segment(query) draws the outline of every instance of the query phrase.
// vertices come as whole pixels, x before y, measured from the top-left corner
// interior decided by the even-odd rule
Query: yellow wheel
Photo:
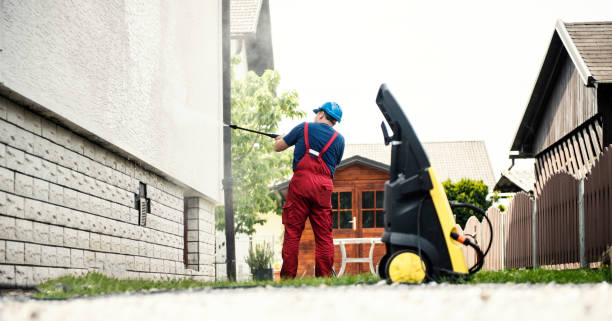
[[[387,279],[392,282],[407,283],[412,283],[414,284],[423,282],[426,277],[427,264],[418,254],[411,250],[403,250],[395,253],[390,257],[386,265]]]

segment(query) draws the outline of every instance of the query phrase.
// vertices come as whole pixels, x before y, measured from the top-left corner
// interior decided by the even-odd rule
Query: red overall
[[[334,258],[334,249],[332,231],[331,196],[333,185],[330,170],[321,157],[339,134],[336,131],[316,157],[316,151],[310,151],[308,135],[308,123],[305,123],[304,129],[305,149],[305,154],[296,167],[289,186],[286,203],[283,207],[282,220],[285,227],[284,240],[282,252],[283,264],[280,274],[282,278],[294,278],[297,274],[299,243],[305,224],[306,219],[309,218],[315,237],[315,260],[315,276],[330,276]]]

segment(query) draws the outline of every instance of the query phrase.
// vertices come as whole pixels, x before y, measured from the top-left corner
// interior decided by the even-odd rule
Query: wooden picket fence
[[[599,155],[583,180],[564,172],[551,175],[534,198],[525,193],[517,193],[512,200],[506,212],[502,213],[494,207],[488,209],[487,214],[491,221],[494,233],[491,249],[486,259],[483,269],[492,270],[540,266],[546,268],[562,269],[584,267],[597,264],[612,241],[612,147],[609,146]],[[471,216],[462,232],[472,237],[484,250],[490,241],[489,228],[486,221],[481,221]],[[464,247],[464,253],[468,267],[475,263],[475,252]]]

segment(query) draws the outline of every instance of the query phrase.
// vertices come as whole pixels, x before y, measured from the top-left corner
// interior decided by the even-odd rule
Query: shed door
[[[333,239],[348,238],[354,238],[358,237],[358,227],[357,208],[358,202],[354,188],[350,187],[336,187],[332,195],[332,219]],[[341,262],[341,252],[339,246],[335,246],[334,257],[334,267],[336,272],[340,272]],[[358,256],[359,247],[356,245],[345,245],[346,254],[349,258]],[[359,272],[358,267],[354,264],[346,265],[345,274],[354,274]]]

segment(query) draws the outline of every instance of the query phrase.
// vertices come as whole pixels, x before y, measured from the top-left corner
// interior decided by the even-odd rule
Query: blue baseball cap
[[[319,112],[320,111],[324,111],[330,116],[340,122],[342,117],[342,111],[340,107],[337,103],[333,102],[326,102],[320,107],[312,110],[315,114]]]

